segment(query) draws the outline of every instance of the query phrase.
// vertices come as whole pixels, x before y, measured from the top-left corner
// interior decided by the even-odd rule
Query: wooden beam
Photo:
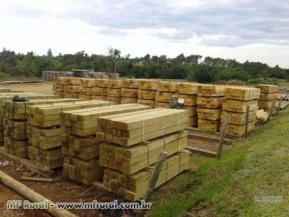
[[[280,97],[277,109],[277,111],[276,115],[279,115],[280,109],[281,111],[281,106],[283,99],[284,98]]]
[[[217,154],[217,158],[220,159],[221,157],[224,140],[224,136],[225,138],[226,130],[230,119],[227,115],[224,120],[224,121],[221,132],[220,141],[220,142]],[[247,106],[247,115],[249,118],[249,106]],[[248,121],[247,117],[246,120],[247,121]]]
[[[199,132],[188,130],[187,129],[188,133],[188,138],[195,139],[199,139],[204,141],[215,142],[219,142],[220,140],[220,135],[215,134],[211,133]],[[231,145],[233,141],[231,140],[233,139],[225,138],[224,139],[224,144],[229,145]]]
[[[209,150],[203,149],[192,147],[186,147],[186,149],[194,153],[200,154],[204,156],[211,157],[215,157],[217,156],[217,152],[214,152]]]
[[[53,182],[54,180],[53,178],[49,178],[35,177],[25,176],[21,176],[20,179],[26,181],[32,181],[47,182]]]
[[[246,113],[245,128],[245,139],[247,137],[248,133],[249,118],[250,106],[247,106],[246,109]]]
[[[55,217],[76,217],[78,216],[72,213],[67,210],[61,209],[56,208],[56,205],[50,200],[46,198],[40,194],[36,192],[27,186],[21,183],[2,171],[0,169],[0,180],[3,184],[12,189],[24,197],[33,202],[42,202],[47,201],[49,205],[48,209],[46,209],[46,211]]]
[[[267,122],[269,122],[273,114],[276,101],[276,98],[275,98],[269,112],[269,116]]]
[[[40,168],[36,166],[30,161],[26,159],[22,159],[15,156],[6,152],[4,148],[5,147],[0,147],[0,154],[1,154],[11,159],[12,160],[22,164],[30,170],[42,176],[47,177],[51,176],[54,172],[50,170],[45,170],[44,168]]]
[[[153,173],[149,182],[148,191],[145,196],[146,200],[149,200],[152,194],[158,180],[160,172],[168,155],[168,153],[166,152],[162,152],[159,157],[159,160],[155,166]]]

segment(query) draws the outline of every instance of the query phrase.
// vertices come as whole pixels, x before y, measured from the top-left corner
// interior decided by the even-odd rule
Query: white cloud
[[[206,56],[233,58],[242,61],[250,60],[255,61],[262,61],[272,65],[278,64],[285,67],[289,67],[287,59],[289,52],[289,17],[283,13],[289,8],[285,1],[273,4],[266,0],[262,5],[254,0],[241,1],[217,0],[213,2],[206,0],[181,0],[177,1],[153,0],[128,0],[124,1],[106,0],[23,0],[12,0],[4,2],[0,0],[0,46],[20,52],[35,51],[40,54],[45,54],[48,48],[52,48],[54,53],[71,53],[84,50],[90,53],[106,53],[109,46],[120,48],[123,54],[129,53],[133,56],[142,56],[148,53],[155,55],[165,54],[172,57],[182,53],[187,54],[199,54]]]

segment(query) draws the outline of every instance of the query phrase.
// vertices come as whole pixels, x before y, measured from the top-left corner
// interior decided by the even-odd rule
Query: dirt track
[[[94,189],[84,194],[80,194],[89,188],[88,186],[78,184],[74,183],[61,179],[51,183],[47,183],[28,181],[23,181],[19,178],[28,171],[24,166],[19,163],[12,161],[8,158],[0,154],[0,169],[4,172],[18,180],[22,183],[28,186],[32,189],[46,197],[54,202],[70,202],[87,201],[91,201],[96,200],[102,202],[107,201],[111,201],[116,198],[114,196],[102,190],[98,189]],[[16,193],[9,189],[2,184],[0,184],[0,216],[3,217],[17,216],[30,217],[46,217],[51,216],[43,211],[29,211],[21,209],[19,210],[6,210],[6,204],[7,200],[24,199]],[[101,216],[100,211],[94,210],[73,210],[72,212],[82,217],[90,217]],[[8,165],[3,166],[3,162],[8,162]],[[61,173],[58,174],[61,176]]]

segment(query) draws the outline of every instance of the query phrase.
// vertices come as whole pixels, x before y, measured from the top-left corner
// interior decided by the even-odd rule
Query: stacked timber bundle
[[[77,78],[70,77],[65,79],[64,92],[64,97],[69,98],[79,98],[79,93],[81,86],[81,80],[78,78]]]
[[[55,83],[53,83],[53,90],[54,94],[59,96],[63,98],[65,94],[65,86],[67,82],[68,78],[64,77],[61,77],[57,78],[57,79]]]
[[[27,119],[26,117],[27,107],[31,105],[50,104],[56,103],[63,102],[75,101],[77,99],[52,99],[50,98],[46,99],[40,96],[39,99],[34,99],[27,101],[20,102],[6,101],[4,107],[3,120],[4,136],[4,145],[7,152],[15,155],[22,158],[26,158],[27,154],[28,142],[26,123]]]
[[[57,103],[50,105],[33,105],[28,107],[27,115],[28,123],[27,129],[28,137],[29,144],[31,145],[29,148],[29,157],[33,162],[37,166],[41,167],[47,170],[62,167],[63,163],[63,156],[61,150],[62,141],[66,133],[64,128],[61,124],[61,112],[66,111],[77,109],[88,108],[100,107],[101,106],[110,105],[110,103],[104,101],[92,100],[86,100],[84,101],[80,101],[61,103]]]
[[[139,84],[139,80],[133,79],[126,79],[122,81],[124,82],[123,83],[121,91],[121,102],[122,104],[131,103],[136,103],[138,98],[138,92]]]
[[[140,84],[138,92],[138,103],[151,106],[151,108],[154,108],[155,106],[155,100],[156,92],[158,88],[158,81],[150,80],[140,80]]]
[[[169,154],[165,162],[156,185],[158,187],[187,169],[189,164],[189,153],[184,150],[187,144],[187,136],[184,130],[187,126],[188,118],[187,110],[178,110],[172,109],[158,108],[144,111],[135,112],[119,115],[115,115],[99,118],[99,126],[103,129],[105,142],[100,145],[100,157],[99,161],[100,165],[104,167],[104,175],[103,180],[104,188],[108,191],[120,194],[127,200],[137,200],[144,197],[148,190],[148,187],[152,172],[161,152],[165,151]]]
[[[219,131],[221,115],[222,107],[222,103],[224,99],[225,90],[225,86],[217,85],[208,85],[204,84],[199,86],[197,100],[198,125],[198,129],[199,128],[206,131],[214,132]]]
[[[66,128],[66,132],[70,132],[63,141],[62,150],[64,157],[63,171],[66,178],[88,185],[93,183],[93,182],[102,180],[103,176],[103,168],[99,166],[99,146],[102,141],[103,136],[99,136],[101,133],[97,122],[98,118],[116,114],[121,114],[149,109],[149,106],[147,106],[136,104],[125,104],[121,105],[106,106],[98,108],[82,109],[70,111],[66,111],[62,113],[62,125]],[[97,136],[95,132],[99,132]]]
[[[248,87],[227,87],[225,93],[225,99],[223,103],[222,112],[222,123],[227,116],[229,119],[227,130],[227,134],[231,136],[241,136],[245,134],[246,128],[246,120],[248,120],[247,127],[247,132],[248,132],[254,129],[256,120],[256,113],[258,109],[258,99],[260,96],[260,89],[256,88]]]
[[[67,71],[43,71],[42,74],[42,79],[46,81],[58,81],[56,80],[60,77],[73,77],[73,72]]]
[[[92,99],[101,100],[106,100],[106,92],[107,84],[107,80],[103,79],[93,79],[94,83],[93,87],[91,89],[92,95]]]
[[[114,104],[120,104],[121,102],[121,96],[122,80],[107,80],[106,96],[106,100],[110,101],[111,102]]]
[[[1,93],[0,94],[0,145],[3,145],[4,141],[4,127],[3,123],[4,119],[3,120],[4,108],[5,102],[10,100],[14,97],[16,96],[27,99],[44,98],[48,98],[46,99],[52,98],[52,99],[57,97],[53,95],[45,95],[36,93],[32,93],[14,92],[6,92],[8,93],[3,92]]]
[[[191,127],[195,127],[198,125],[197,108],[197,98],[198,88],[199,84],[195,83],[179,83],[177,95],[179,101],[182,102],[183,102],[184,106],[183,108],[187,110],[189,115],[189,126]]]
[[[176,94],[178,89],[178,84],[177,82],[161,81],[158,83],[158,87],[155,98],[155,107],[158,108],[170,108],[171,106],[172,101],[177,98]]]
[[[80,80],[81,84],[79,91],[79,98],[86,99],[90,99],[94,98],[92,96],[92,88],[94,87],[95,81],[93,79],[85,78],[87,79],[83,78]]]
[[[261,94],[259,99],[258,101],[258,105],[260,109],[269,110],[270,110],[272,106],[273,106],[275,101],[277,100],[280,95],[279,89],[278,85],[270,85],[264,84],[260,84],[255,87],[258,88],[261,90]]]

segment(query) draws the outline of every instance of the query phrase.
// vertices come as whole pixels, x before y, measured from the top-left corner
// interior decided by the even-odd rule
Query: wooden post
[[[145,197],[147,201],[148,200],[149,200],[151,196],[157,182],[159,177],[160,172],[168,155],[168,153],[166,152],[162,152],[159,157],[159,161],[157,163],[155,167],[151,178],[149,182],[148,190]]]
[[[12,189],[24,197],[33,202],[43,202],[47,201],[50,206],[45,210],[53,216],[56,217],[76,217],[78,216],[72,213],[67,210],[62,209],[58,209],[54,203],[40,194],[23,184],[19,182],[2,171],[0,169],[0,181],[5,185]]]
[[[250,106],[247,106],[246,111],[245,127],[245,138],[246,138],[248,134],[248,130],[249,118]]]
[[[280,112],[282,102],[283,100],[282,96],[280,96],[279,103],[278,104],[277,111],[276,115],[279,115],[279,110]]]
[[[226,130],[230,119],[227,115],[224,120],[220,136],[220,141],[218,150],[217,154],[217,158],[220,159],[221,157],[224,140],[224,136],[225,138]]]
[[[275,108],[276,99],[277,98],[275,98],[269,112],[269,114],[267,122],[269,122],[273,114],[274,106]]]

